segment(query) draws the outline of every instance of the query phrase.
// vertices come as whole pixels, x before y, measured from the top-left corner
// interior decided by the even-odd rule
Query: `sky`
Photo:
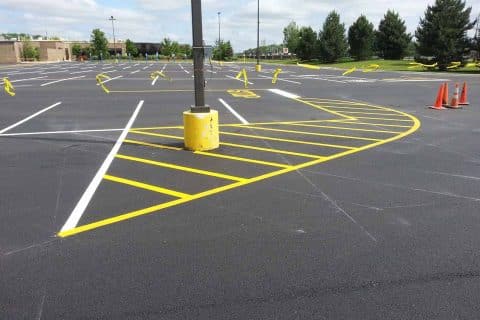
[[[22,0],[0,0],[0,33],[13,32],[57,36],[67,40],[88,40],[92,29],[99,28],[105,32],[108,38],[112,38],[112,26],[108,18],[113,15],[116,19],[115,24],[116,38],[124,40],[128,38],[135,42],[160,42],[163,38],[168,37],[181,43],[191,43],[191,0]],[[301,26],[310,26],[316,31],[320,30],[326,16],[330,11],[335,10],[340,14],[341,20],[348,27],[363,13],[376,27],[388,9],[393,9],[405,20],[408,32],[413,34],[428,5],[434,4],[434,0],[407,0],[397,1],[375,0],[260,0],[260,40],[266,44],[281,43],[283,39],[282,29],[292,20]],[[218,13],[220,11],[221,39],[230,40],[236,53],[256,46],[257,0],[202,0],[203,26],[204,38],[207,44],[213,44],[218,37]],[[480,1],[467,0],[466,5],[472,7],[471,20],[480,14]]]

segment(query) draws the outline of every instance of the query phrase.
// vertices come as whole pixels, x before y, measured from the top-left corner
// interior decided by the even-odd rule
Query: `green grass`
[[[421,67],[409,69],[409,67],[412,65],[408,64],[414,61],[410,60],[393,60],[371,59],[373,60],[357,61],[348,61],[329,64],[324,64],[317,62],[303,62],[307,64],[317,65],[321,67],[330,67],[342,69],[347,70],[355,67],[359,69],[367,68],[368,65],[372,64],[376,64],[380,65],[379,70],[392,71],[408,71],[417,72],[434,71],[438,71],[438,69],[432,70],[425,70]],[[445,72],[458,73],[480,73],[480,68],[474,67],[463,67],[465,68],[452,69]],[[261,60],[262,65],[263,64],[273,63],[278,64],[296,64],[298,60]],[[255,62],[255,59],[247,59],[247,62]]]

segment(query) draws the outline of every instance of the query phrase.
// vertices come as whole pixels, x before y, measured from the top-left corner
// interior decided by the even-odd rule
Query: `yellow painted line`
[[[152,165],[163,167],[176,170],[194,173],[224,179],[235,181],[244,181],[248,179],[235,176],[209,171],[188,167],[176,165],[168,163],[155,161],[153,160],[135,157],[125,155],[117,154],[116,158]]]
[[[365,104],[364,103],[356,102],[352,102],[340,100],[325,99],[307,98],[300,98],[304,101],[317,102],[317,103],[326,104],[345,105],[356,106],[365,106]],[[376,106],[372,106],[370,107],[374,107]]]
[[[246,149],[250,149],[258,151],[262,151],[266,152],[283,154],[302,157],[308,158],[312,158],[316,159],[325,158],[324,156],[320,156],[311,154],[300,153],[277,149],[272,149],[253,146],[247,145],[230,143],[224,142],[220,142],[220,145]]]
[[[333,114],[342,118],[350,119],[351,120],[355,120],[355,118],[350,116],[345,115],[341,113],[331,110],[328,109],[328,108],[321,106],[318,105],[308,101],[296,98],[292,98],[292,100],[294,100],[311,106],[318,109],[325,111],[325,112]]]
[[[191,197],[191,195],[189,194],[184,193],[148,184],[133,180],[123,178],[109,175],[105,175],[104,178],[106,180],[139,188],[151,191],[168,195],[179,198],[184,198]]]
[[[264,161],[253,159],[227,155],[208,152],[198,151],[195,152],[195,154],[220,158],[232,160],[245,162],[263,165],[276,167],[285,168],[289,168],[290,166],[291,165],[287,165],[278,163]]]
[[[335,154],[331,156],[320,158],[315,160],[290,167],[252,178],[237,182],[224,186],[206,191],[187,197],[149,207],[123,214],[110,218],[91,223],[58,233],[59,237],[66,237],[109,225],[144,215],[159,211],[163,209],[222,192],[266,179],[317,164],[342,157],[372,148],[384,144],[398,140],[414,132],[420,128],[420,121],[416,118],[403,112],[399,112],[410,118],[413,124],[408,130],[396,136],[361,147]],[[372,125],[370,122],[368,125]]]
[[[341,109],[359,110],[372,111],[383,110],[385,109],[379,108],[365,108],[354,106],[340,106],[328,105],[328,108]]]
[[[256,126],[249,126],[247,125],[242,127],[249,128],[260,130],[279,132],[308,135],[321,136],[346,139],[352,139],[370,141],[380,141],[380,139],[367,138],[363,137],[354,136],[338,135],[322,133],[318,133],[301,131],[289,130],[279,129],[267,128]]]
[[[400,114],[394,113],[390,113],[372,112],[354,111],[342,111],[343,113],[354,114],[362,114],[371,115],[388,116],[397,116],[406,117]]]
[[[346,121],[348,122],[343,122],[341,123],[348,124],[355,124],[362,125],[377,126],[394,127],[405,128],[409,128],[412,126],[400,125],[384,124],[378,123],[374,123],[356,122],[352,122]]]
[[[134,130],[129,131],[132,133],[141,134],[139,135],[155,136],[169,138],[181,140],[184,140],[184,137],[162,134],[157,133],[145,132]]]
[[[124,143],[133,144],[151,147],[164,149],[180,151],[181,150],[183,150],[183,148],[167,146],[158,144],[154,144],[141,141],[126,139],[125,138]]]
[[[319,125],[315,125],[299,123],[293,123],[291,124],[287,124],[290,125],[294,126],[313,127],[320,128],[335,129],[353,131],[371,132],[378,133],[399,134],[403,132],[395,131],[379,130],[367,129],[355,128],[347,127],[327,126]],[[352,124],[355,122],[351,122]],[[347,123],[349,122],[344,122]]]
[[[376,120],[393,121],[410,122],[413,120],[396,119],[386,118],[367,117],[355,117],[358,119],[369,119]]]
[[[296,140],[285,139],[269,137],[265,136],[260,136],[243,134],[227,132],[220,131],[221,134],[237,136],[246,137],[254,139],[269,140],[273,141],[286,142],[300,144],[312,145],[343,149],[356,149],[356,147],[347,146],[341,145],[327,144],[312,142]]]

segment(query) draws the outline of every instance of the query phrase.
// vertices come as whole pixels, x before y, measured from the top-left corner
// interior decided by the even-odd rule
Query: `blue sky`
[[[69,40],[88,40],[92,28],[100,28],[111,38],[111,23],[107,20],[112,14],[116,19],[116,34],[119,39],[129,38],[135,41],[145,41],[160,42],[165,36],[183,43],[191,43],[190,0],[63,0],[1,0],[0,5],[0,32],[24,32],[34,34],[56,35]],[[414,31],[428,4],[432,4],[435,0],[404,0],[400,1],[370,0],[260,0],[261,22],[261,39],[268,43],[279,43],[283,40],[282,30],[292,19],[300,25],[310,25],[318,32],[326,16],[331,10],[336,10],[347,27],[362,13],[376,26],[388,8],[398,12],[405,21],[409,32]],[[223,0],[203,0],[204,36],[207,43],[213,43],[218,36],[218,23],[217,12],[221,12],[221,33],[223,39],[230,40],[236,52],[256,46],[256,0]],[[480,13],[480,2],[469,0],[466,6],[472,6],[472,19]]]

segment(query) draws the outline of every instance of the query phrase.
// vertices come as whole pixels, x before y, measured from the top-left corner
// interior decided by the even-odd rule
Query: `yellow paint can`
[[[215,149],[219,147],[219,136],[218,115],[218,111],[210,109],[210,112],[200,113],[193,113],[190,111],[186,111],[183,113],[184,131],[184,145],[186,149],[193,151],[203,151]]]

